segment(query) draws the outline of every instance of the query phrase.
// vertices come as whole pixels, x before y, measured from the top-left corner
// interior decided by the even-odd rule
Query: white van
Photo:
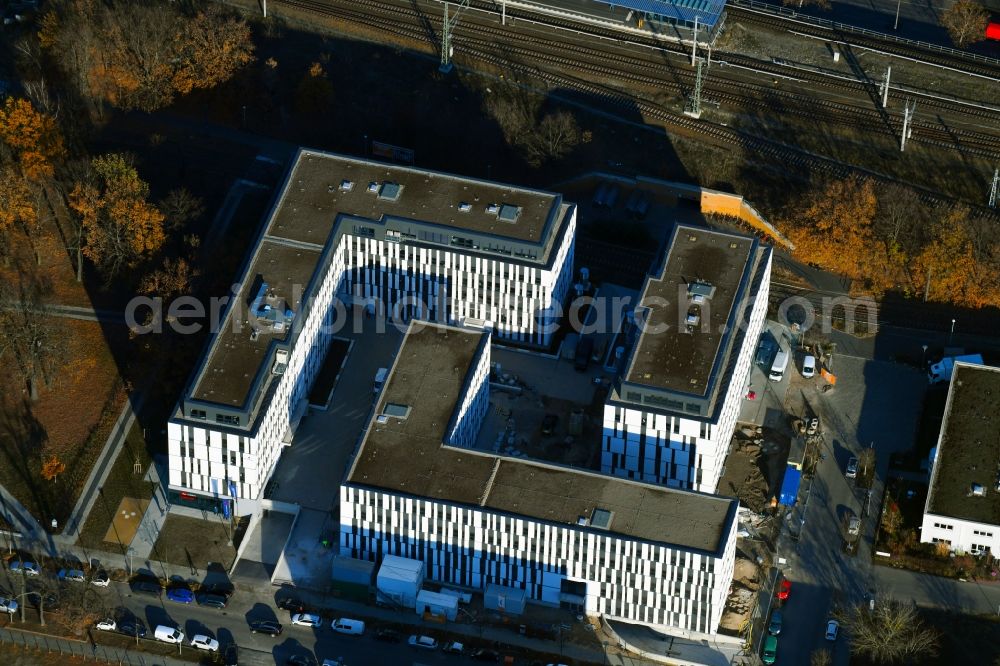
[[[380,393],[386,381],[389,371],[387,368],[379,368],[374,379],[373,392],[376,396]]]
[[[365,624],[363,621],[346,618],[340,618],[333,620],[331,625],[333,630],[339,633],[351,635],[362,635],[365,630]]]
[[[158,625],[155,629],[154,636],[156,640],[167,643],[178,644],[184,641],[184,633],[175,628],[162,625]]]
[[[789,353],[780,347],[771,366],[769,374],[770,381],[781,381],[789,361]]]

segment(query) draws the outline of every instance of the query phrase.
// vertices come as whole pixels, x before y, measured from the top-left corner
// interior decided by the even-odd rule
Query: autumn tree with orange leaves
[[[24,178],[36,182],[53,175],[55,162],[66,154],[59,129],[54,118],[36,110],[28,99],[8,97],[0,110],[0,142],[15,160],[20,171]]]
[[[106,279],[110,281],[124,269],[133,268],[152,257],[162,246],[165,241],[162,213],[147,200],[149,188],[126,157],[120,154],[110,154],[94,158],[91,163],[92,173],[87,182],[77,183],[69,197],[70,207],[79,217],[84,239],[82,254],[96,264]]]
[[[84,97],[94,103],[98,110],[104,102],[119,108],[152,111],[170,104],[176,95],[184,95],[196,89],[209,89],[231,78],[241,67],[252,62],[254,49],[250,27],[242,18],[233,15],[217,4],[211,4],[192,14],[185,13],[181,3],[139,3],[122,0],[103,2],[92,0],[61,0],[44,16],[38,36],[40,45],[55,58],[66,75]]]
[[[867,282],[873,291],[883,292],[887,286],[880,273],[885,263],[885,256],[876,243],[873,228],[878,204],[875,189],[871,182],[854,179],[832,181],[827,187],[812,198],[805,209],[796,213],[794,221],[785,221],[789,237],[795,245],[795,254],[804,260],[834,271],[856,280]]]
[[[41,473],[42,478],[51,482],[55,481],[61,474],[65,472],[66,466],[57,456],[53,454],[48,457],[42,464]]]

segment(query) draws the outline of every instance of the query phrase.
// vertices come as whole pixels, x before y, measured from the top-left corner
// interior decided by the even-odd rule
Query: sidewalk
[[[442,624],[435,622],[426,622],[411,609],[395,610],[344,600],[296,588],[295,595],[307,605],[340,612],[351,617],[368,618],[379,621],[442,631],[457,635],[497,642],[501,645],[545,653],[559,652],[560,656],[576,660],[618,666],[640,666],[657,663],[645,659],[622,654],[606,653],[599,647],[592,648],[571,643],[565,643],[556,647],[556,641],[526,637],[511,629],[506,629],[489,625],[452,622]]]
[[[150,467],[145,480],[155,484],[155,489],[147,508],[141,519],[135,535],[131,543],[134,558],[145,560],[149,557],[156,542],[168,514],[169,506],[167,502],[157,469],[155,461]]]

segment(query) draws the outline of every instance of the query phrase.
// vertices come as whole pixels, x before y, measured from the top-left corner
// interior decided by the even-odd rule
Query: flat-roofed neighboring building
[[[957,362],[952,373],[945,410],[933,463],[929,490],[922,521],[921,542],[945,543],[953,551],[977,554],[991,552],[994,557],[1000,556],[1000,413],[996,409],[1000,396],[1000,368]]]
[[[613,387],[605,406],[601,471],[632,479],[714,493],[727,456],[754,355],[766,315],[772,250],[751,237],[681,225],[675,227],[661,269],[647,279],[635,317],[638,332],[618,383]]]
[[[306,409],[307,395],[339,323],[346,320],[345,306],[358,305],[402,322],[415,318],[447,323],[489,321],[497,337],[543,347],[553,334],[551,309],[565,298],[571,278],[577,209],[556,194],[308,150],[299,150],[216,329],[168,424],[169,488],[174,498],[216,500],[235,490],[241,512],[250,512]]]
[[[492,584],[524,590],[529,599],[579,611],[710,635],[717,630],[732,578],[735,555],[737,501],[465,448],[478,432],[488,405],[489,332],[414,322],[402,343],[370,423],[340,490],[340,553],[374,562],[389,554],[423,560],[430,580],[482,590]]]

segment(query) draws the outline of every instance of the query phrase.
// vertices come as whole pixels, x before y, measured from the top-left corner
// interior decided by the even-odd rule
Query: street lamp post
[[[128,561],[128,574],[131,576],[133,573],[133,562],[134,548],[130,545],[127,551]]]
[[[900,10],[901,0],[897,0],[897,6],[895,16],[894,26],[894,30],[898,29],[898,25]]]
[[[926,353],[928,346],[927,344],[923,344],[922,347],[922,360],[921,367],[923,368],[926,364]]]
[[[954,332],[956,321],[956,319],[952,318],[951,321],[951,326],[949,336],[949,347],[952,343],[952,339]]]

